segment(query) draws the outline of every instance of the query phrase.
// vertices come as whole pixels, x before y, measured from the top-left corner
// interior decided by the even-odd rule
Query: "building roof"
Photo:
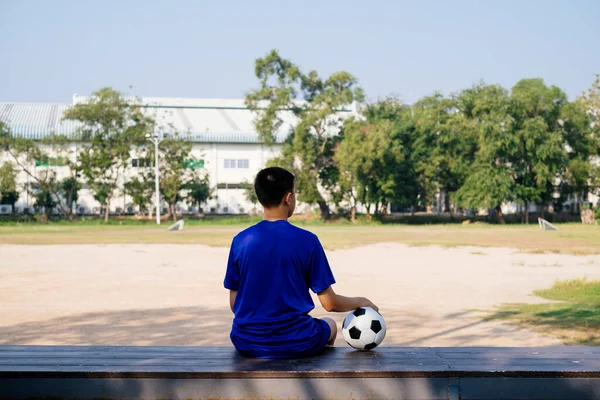
[[[173,98],[142,98],[141,103],[145,114],[154,118],[160,125],[172,127],[178,132],[187,133],[192,141],[202,143],[260,143],[259,137],[254,128],[255,113],[247,108],[243,99],[195,99]],[[32,139],[41,139],[52,134],[58,134],[74,137],[80,125],[77,121],[63,120],[63,114],[73,105],[69,104],[7,103],[0,103],[0,121],[5,121],[15,136]],[[279,117],[284,121],[277,131],[275,137],[276,143],[281,143],[286,139],[296,122],[295,116],[290,112],[282,112]],[[87,101],[88,97],[75,95],[72,102],[76,104]],[[345,110],[340,113],[349,115],[352,110]]]

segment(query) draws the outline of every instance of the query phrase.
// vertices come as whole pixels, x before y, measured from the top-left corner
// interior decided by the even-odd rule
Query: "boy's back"
[[[301,354],[308,354],[323,348],[329,338],[328,325],[307,315],[315,307],[308,289],[318,293],[336,283],[319,240],[314,234],[294,226],[285,220],[270,221],[264,220],[237,235],[232,242],[224,284],[226,288],[237,292],[233,308],[235,316],[231,335],[231,339],[236,348],[247,355],[257,357],[292,357]]]
[[[338,327],[332,318],[313,319],[308,313],[315,307],[308,290],[318,293],[319,300],[324,309],[331,312],[344,312],[363,307],[378,308],[366,297],[348,297],[336,294],[332,287],[335,281],[321,244],[314,234],[291,225],[287,221],[294,213],[296,202],[294,191],[294,176],[287,170],[277,167],[269,167],[258,172],[254,186],[258,200],[264,208],[264,220],[237,235],[232,242],[224,284],[230,292],[229,304],[235,314],[231,334],[231,341],[242,355],[265,358],[290,358],[312,355],[335,342]]]

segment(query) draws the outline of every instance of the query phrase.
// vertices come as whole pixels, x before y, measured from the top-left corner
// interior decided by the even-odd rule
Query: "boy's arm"
[[[318,293],[318,297],[324,309],[329,312],[346,312],[354,310],[361,307],[370,307],[378,311],[378,307],[365,297],[348,297],[336,294],[331,286],[326,289]]]
[[[233,313],[234,311],[234,305],[237,293],[237,291],[235,290],[230,290],[230,308]]]

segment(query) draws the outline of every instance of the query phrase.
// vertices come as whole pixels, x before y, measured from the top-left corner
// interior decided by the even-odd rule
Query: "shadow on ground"
[[[221,308],[186,307],[155,309],[137,309],[86,313],[0,327],[0,344],[89,345],[142,345],[175,346],[179,345],[196,346],[227,346],[231,344],[229,338],[232,316],[229,310]],[[484,321],[474,312],[455,313],[433,317],[429,314],[414,312],[395,311],[384,314],[388,328],[384,346],[459,346],[486,345],[493,346],[498,339],[515,333],[516,328],[496,321]],[[340,328],[344,314],[334,314]],[[337,346],[346,345],[339,331]]]

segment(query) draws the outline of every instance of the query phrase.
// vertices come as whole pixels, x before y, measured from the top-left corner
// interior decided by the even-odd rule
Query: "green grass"
[[[373,222],[363,222],[355,224],[348,222],[323,223],[317,220],[304,220],[294,217],[292,222],[317,234],[327,249],[349,248],[369,244],[387,242],[403,243],[414,246],[438,245],[449,248],[458,246],[507,247],[538,253],[551,252],[573,254],[600,254],[600,227],[577,224],[561,224],[558,232],[541,231],[536,225],[507,225],[503,226],[482,224],[460,225],[425,225],[421,226],[381,224]],[[42,245],[57,244],[158,243],[181,244],[203,244],[213,246],[228,246],[233,236],[246,227],[257,222],[259,218],[238,217],[226,219],[187,220],[184,230],[179,232],[167,232],[168,221],[159,226],[148,220],[111,220],[108,224],[95,220],[90,221],[39,223],[7,223],[0,225],[0,244],[38,244]]]
[[[555,302],[540,304],[504,304],[487,320],[500,319],[511,321],[539,332],[557,337],[567,344],[600,345],[600,281],[590,281],[584,279],[565,281],[559,281],[550,289],[535,291],[535,295]]]

